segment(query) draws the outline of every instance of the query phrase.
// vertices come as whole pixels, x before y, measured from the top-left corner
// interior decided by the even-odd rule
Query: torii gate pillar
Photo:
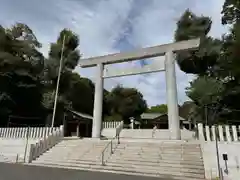
[[[92,138],[100,138],[101,136],[101,132],[102,118],[103,100],[103,88],[104,90],[103,83],[103,73],[104,67],[102,63],[98,64],[97,67],[96,72],[97,70],[96,77],[95,89],[94,102],[93,118],[92,127]]]
[[[169,51],[170,52],[166,52],[165,57],[165,69],[166,75],[165,73],[166,81],[166,91],[167,97],[168,117],[168,122],[169,126],[170,136],[171,139],[180,140],[181,138],[180,124],[179,115],[178,105],[177,90],[176,80],[175,63],[174,56],[173,52]]]

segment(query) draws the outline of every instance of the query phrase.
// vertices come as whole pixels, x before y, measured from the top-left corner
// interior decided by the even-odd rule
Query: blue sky
[[[224,0],[170,0],[166,1],[160,0],[40,0],[1,0],[0,13],[0,24],[4,26],[10,26],[17,22],[25,23],[30,26],[35,33],[39,40],[43,45],[42,52],[47,55],[50,43],[55,41],[60,31],[64,28],[69,28],[80,36],[80,50],[84,58],[118,52],[131,50],[138,48],[152,46],[164,43],[169,43],[173,42],[173,37],[176,26],[176,22],[180,15],[188,8],[199,15],[203,15],[210,16],[213,21],[211,35],[215,37],[219,37],[227,30],[221,24],[220,14]],[[109,90],[118,84],[128,87],[136,87],[142,92],[149,106],[159,104],[166,103],[166,94],[165,77],[164,72],[145,75],[140,75],[110,79],[105,80],[105,88]],[[185,88],[189,85],[189,81],[193,79],[193,76],[182,73],[177,66],[177,75],[178,95],[179,103],[183,103],[187,98],[185,94]],[[75,69],[81,75],[90,78],[94,81],[94,68],[82,69],[79,67]],[[141,66],[141,61],[129,63],[125,63],[118,65],[113,65],[121,68],[128,66]]]

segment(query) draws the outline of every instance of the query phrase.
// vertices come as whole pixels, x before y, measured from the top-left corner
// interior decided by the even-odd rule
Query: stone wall
[[[226,142],[219,142],[218,147],[219,151],[219,155],[220,165],[224,175],[228,179],[235,180],[239,180],[240,174],[239,164],[240,160],[240,143],[238,142],[230,142],[232,143]],[[212,179],[216,177],[218,177],[217,154],[216,150],[216,146],[215,142],[202,142],[201,145],[202,153],[204,162],[205,174],[206,178],[208,179]],[[223,159],[222,154],[226,154],[228,155],[228,159],[227,163],[229,172],[227,174],[224,172],[226,168],[225,167],[225,162]]]

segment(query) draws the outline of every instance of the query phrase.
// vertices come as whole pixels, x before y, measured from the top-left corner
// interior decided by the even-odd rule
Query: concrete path
[[[83,180],[87,179],[92,180],[97,180],[101,179],[106,180],[174,180],[170,178],[164,178],[164,179],[152,177],[135,176],[127,175],[123,175],[111,173],[95,172],[87,171],[73,170],[67,169],[53,168],[47,167],[29,166],[25,165],[15,164],[0,163],[0,180]]]

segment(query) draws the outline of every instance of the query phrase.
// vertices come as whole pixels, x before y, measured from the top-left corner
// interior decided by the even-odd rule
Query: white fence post
[[[198,137],[200,141],[205,141],[205,138],[203,128],[203,124],[202,123],[198,123],[197,127],[198,125]]]
[[[229,125],[226,125],[225,128],[227,140],[229,142],[233,141],[232,140],[230,132]]]
[[[223,129],[222,125],[219,125],[218,128],[218,132],[219,130],[218,134],[219,132],[220,141],[224,141]]]
[[[214,125],[211,127],[212,135],[212,141],[215,141],[216,140],[216,136],[215,132],[216,134],[215,129],[216,127]]]
[[[237,129],[235,125],[232,126],[232,132],[233,130],[232,134],[233,132],[233,139],[234,141],[238,141],[238,138]]]
[[[210,132],[209,126],[206,125],[205,127],[206,133],[206,139],[207,141],[211,141]]]

